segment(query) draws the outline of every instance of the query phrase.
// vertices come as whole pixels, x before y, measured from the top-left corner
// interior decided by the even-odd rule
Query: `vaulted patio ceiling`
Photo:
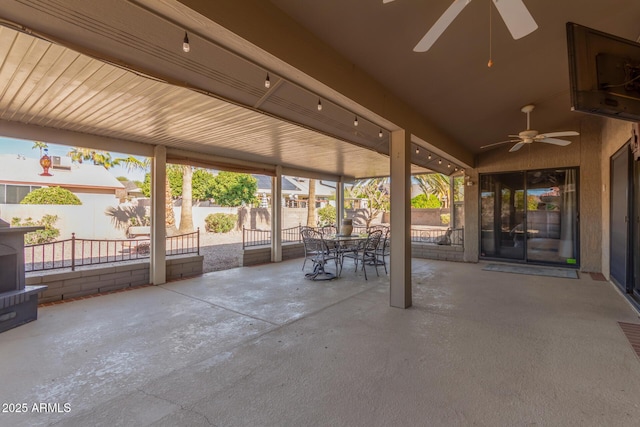
[[[2,98],[2,120],[12,129],[55,129],[170,147],[170,155],[227,157],[262,164],[268,169],[276,164],[317,173],[358,177],[388,174],[389,131],[406,128],[423,150],[411,156],[415,171],[427,168],[449,173],[445,163],[470,167],[483,146],[524,129],[525,119],[519,108],[533,102],[537,107],[531,119],[535,128],[549,132],[573,128],[584,115],[570,111],[565,22],[571,21],[634,40],[639,36],[640,3],[635,0],[586,1],[523,0],[540,28],[521,40],[513,40],[489,0],[471,2],[427,53],[413,53],[413,46],[449,5],[451,0],[423,1],[399,0],[386,4],[381,1],[242,0],[157,0],[100,1],[96,0],[0,0],[0,17],[8,25],[50,40],[50,55],[38,53],[42,42],[22,48],[22,57],[14,57],[26,71],[2,75],[5,86]],[[61,103],[58,110],[42,108],[40,98],[63,92],[74,84],[47,81],[47,77],[72,78],[62,64],[69,59],[109,76],[104,79],[80,74],[72,108]],[[189,32],[191,52],[185,53],[180,49],[185,30]],[[494,67],[486,67],[491,33]],[[4,42],[16,36],[4,30],[2,49],[15,49]],[[19,88],[17,102],[5,95]],[[270,89],[263,87],[267,71],[271,81]],[[111,112],[96,113],[108,104]],[[323,101],[323,111],[316,110],[318,100]],[[489,31],[490,9],[494,16]],[[352,125],[357,115],[359,127]]]

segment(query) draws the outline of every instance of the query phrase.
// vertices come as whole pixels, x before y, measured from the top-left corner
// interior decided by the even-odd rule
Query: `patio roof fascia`
[[[36,141],[45,141],[49,143],[69,146],[73,146],[113,152],[119,152],[138,156],[149,157],[153,157],[154,150],[154,146],[149,144],[134,141],[101,136],[93,134],[83,133],[57,128],[47,127],[0,119],[0,129],[2,129],[1,135],[9,138],[24,139]]]

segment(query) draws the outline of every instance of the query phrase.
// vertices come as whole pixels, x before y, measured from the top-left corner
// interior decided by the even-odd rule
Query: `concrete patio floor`
[[[389,307],[388,276],[370,271],[369,280],[347,268],[339,281],[313,282],[302,279],[301,260],[215,272],[186,280],[42,308],[37,321],[0,334],[0,402],[7,411],[10,404],[26,404],[26,413],[0,413],[0,426],[56,425],[73,426],[264,426],[553,425],[636,425],[640,424],[640,362],[617,322],[640,323],[637,314],[612,285],[583,274],[577,280],[482,271],[484,265],[414,259],[413,264],[414,307],[404,310]],[[50,404],[45,412],[33,411],[41,403]]]

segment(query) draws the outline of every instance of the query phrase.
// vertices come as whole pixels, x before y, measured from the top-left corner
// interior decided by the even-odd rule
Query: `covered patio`
[[[27,413],[0,413],[2,424],[17,426],[58,425],[72,426],[101,425],[334,425],[635,425],[639,415],[640,363],[618,322],[637,322],[638,314],[609,282],[596,280],[582,272],[578,280],[483,271],[484,264],[412,260],[413,307],[403,311],[389,307],[389,276],[364,278],[347,268],[339,280],[320,282],[304,281],[299,260],[210,273],[201,277],[40,308],[40,320],[0,334],[3,374],[0,400],[8,404],[27,403]],[[49,413],[33,412],[33,404],[48,403]]]

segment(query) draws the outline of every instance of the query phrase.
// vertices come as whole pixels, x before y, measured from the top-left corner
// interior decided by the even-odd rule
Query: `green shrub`
[[[74,194],[68,190],[58,187],[43,187],[30,192],[19,204],[42,205],[46,204],[51,205],[80,205],[82,204],[79,198]]]
[[[336,224],[336,208],[331,205],[326,205],[326,206],[317,210],[318,217],[320,222],[321,226],[330,225]]]
[[[25,234],[24,239],[26,245],[31,245],[47,243],[55,240],[60,234],[60,230],[54,227],[55,222],[60,218],[56,215],[44,215],[41,220],[35,221],[30,217],[26,218],[24,221],[20,218],[16,217],[12,218],[11,223],[12,227],[43,226],[46,228],[43,230],[39,230]]]
[[[448,213],[446,214],[441,214],[440,217],[441,222],[443,225],[447,225],[450,224],[450,214]]]
[[[205,219],[205,225],[206,231],[210,232],[219,233],[225,233],[230,231],[234,229],[238,220],[238,216],[233,214],[216,213],[214,214],[209,214]]]
[[[414,208],[440,208],[441,204],[437,197],[433,194],[429,194],[428,196],[423,193],[418,195],[411,199],[411,206]]]

